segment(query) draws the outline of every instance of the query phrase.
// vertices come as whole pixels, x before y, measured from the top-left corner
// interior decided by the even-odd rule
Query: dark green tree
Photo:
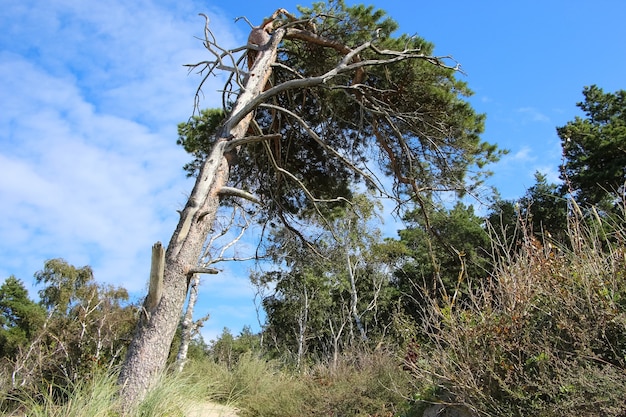
[[[595,85],[583,89],[584,101],[576,104],[585,113],[585,117],[578,117],[556,130],[561,140],[565,160],[561,167],[561,177],[571,189],[577,202],[582,205],[589,205],[603,203],[613,203],[616,197],[623,200],[626,177],[626,90],[620,90],[614,93],[606,93]]]
[[[24,347],[32,341],[34,337],[41,328],[45,320],[45,310],[38,304],[28,297],[28,292],[22,281],[13,276],[9,276],[0,287],[0,358],[8,358],[13,359],[20,349]]]
[[[569,245],[568,230],[568,197],[563,187],[553,183],[548,183],[546,175],[536,172],[535,177],[535,184],[528,188],[523,196],[515,200],[503,200],[497,199],[492,205],[487,218],[488,229],[492,239],[493,247],[493,255],[498,259],[502,257],[510,258],[521,250],[525,242],[534,239],[543,246],[554,243]]]
[[[468,280],[479,282],[487,277],[491,271],[491,245],[489,236],[484,227],[484,220],[475,214],[472,206],[458,202],[450,209],[439,207],[425,216],[417,210],[408,213],[405,218],[409,228],[399,231],[400,241],[406,248],[406,252],[402,255],[405,260],[395,271],[396,282],[400,290],[408,296],[405,300],[406,309],[419,318],[419,309],[425,297],[445,298],[449,301],[462,301]],[[425,218],[429,218],[429,225],[425,223]]]
[[[223,328],[222,332],[215,340],[211,340],[205,350],[205,355],[209,355],[215,362],[224,365],[229,369],[236,365],[242,356],[248,354],[261,354],[261,349],[260,344],[261,336],[252,332],[250,326],[244,326],[238,336],[234,336],[229,328]]]
[[[184,150],[194,156],[194,159],[183,167],[188,176],[194,176],[198,174],[201,164],[205,161],[211,150],[213,137],[225,117],[225,111],[222,109],[204,109],[198,114],[193,116],[187,122],[178,124],[178,136],[177,144],[183,146]]]
[[[563,243],[566,239],[568,226],[567,222],[568,208],[568,203],[567,196],[562,187],[553,183],[548,183],[546,175],[537,172],[535,175],[535,184],[527,190],[525,194],[518,202],[521,218],[525,219],[527,225],[532,233],[543,241],[555,239]]]

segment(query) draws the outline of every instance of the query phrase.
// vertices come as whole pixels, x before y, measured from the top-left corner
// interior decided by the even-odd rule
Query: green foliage
[[[224,365],[230,370],[236,364],[241,356],[253,352],[258,352],[260,349],[260,336],[252,332],[250,326],[245,326],[236,338],[228,328],[224,328],[221,335],[215,340],[210,340],[210,345],[207,350],[210,357],[217,363]]]
[[[28,293],[22,281],[10,275],[0,287],[0,358],[14,358],[20,349],[24,348],[34,337],[36,333],[40,330],[45,320],[45,310],[28,297]]]
[[[35,331],[31,331],[18,353],[13,356],[9,365],[12,371],[11,381],[1,381],[14,389],[19,386],[28,392],[43,390],[62,396],[66,395],[63,388],[81,379],[87,379],[99,369],[113,369],[123,357],[136,320],[136,308],[128,303],[128,294],[126,289],[96,284],[90,267],[77,268],[60,259],[53,259],[45,262],[44,269],[35,274],[36,282],[45,286],[40,291],[41,305],[36,308],[29,304],[29,312],[37,313],[31,317],[39,325]],[[19,283],[10,280],[15,290],[19,290]],[[25,304],[23,291],[17,291],[22,297],[21,305]],[[44,322],[44,306],[49,314]]]
[[[569,206],[567,197],[563,189],[556,184],[548,183],[545,175],[538,172],[535,175],[536,184],[529,188],[521,198],[512,201],[496,200],[493,204],[487,219],[487,227],[493,243],[494,256],[507,258],[514,257],[523,247],[525,238],[535,239],[543,245],[570,245],[568,230],[568,218]]]
[[[53,315],[62,316],[67,316],[80,300],[89,298],[95,290],[95,286],[92,269],[88,266],[77,268],[69,264],[64,259],[52,259],[45,262],[44,269],[35,273],[35,279],[37,284],[46,285],[39,293],[42,305],[46,307]]]
[[[562,179],[571,187],[578,203],[582,205],[612,202],[616,195],[623,193],[626,180],[626,118],[626,90],[620,90],[614,93],[604,93],[600,87],[593,85],[583,89],[584,101],[576,104],[585,114],[585,118],[578,117],[556,130],[561,140],[564,153],[565,161],[561,168]]]
[[[395,271],[396,284],[401,292],[408,295],[404,300],[405,309],[417,320],[421,314],[421,307],[426,299],[443,297],[449,300],[463,300],[467,293],[468,280],[478,284],[490,274],[490,252],[491,244],[489,237],[483,226],[483,220],[474,213],[473,207],[458,202],[450,210],[442,207],[425,214],[418,209],[406,214],[405,219],[409,227],[398,232],[400,237],[398,243],[404,245],[406,251],[402,256],[400,265]]]
[[[220,125],[225,117],[225,112],[221,109],[206,109],[201,111],[199,115],[193,115],[191,119],[185,123],[178,124],[178,136],[177,144],[183,146],[184,149],[194,157],[193,161],[188,163],[183,167],[188,176],[196,176],[200,167],[210,152],[215,140],[215,135]]]
[[[280,139],[248,143],[237,150],[230,172],[230,185],[249,191],[263,203],[262,219],[288,223],[294,219],[330,213],[350,199],[356,182],[372,183],[362,177],[362,172],[381,170],[394,178],[394,192],[410,194],[445,189],[462,191],[478,185],[485,163],[497,160],[500,153],[495,146],[481,141],[479,135],[483,131],[484,115],[477,115],[466,100],[472,93],[465,83],[455,78],[457,72],[435,59],[419,59],[432,54],[434,46],[421,38],[404,35],[392,37],[399,26],[382,11],[370,6],[347,6],[344,1],[317,2],[310,8],[299,7],[302,23],[296,24],[285,19],[280,23],[313,32],[317,41],[287,34],[280,49],[269,87],[323,74],[338,65],[348,51],[371,41],[376,48],[364,48],[357,58],[363,61],[388,59],[393,54],[413,50],[413,58],[338,75],[317,86],[286,88],[278,92],[255,110],[255,121],[248,135],[280,134]],[[185,167],[189,173],[195,172],[215,140],[212,136],[223,115],[228,115],[232,103],[226,102],[223,110],[206,111],[179,127],[179,141],[196,159]],[[465,178],[469,167],[478,167],[479,176]],[[318,199],[314,210],[310,195]],[[380,166],[374,167],[371,161],[380,161]]]
[[[294,358],[298,365],[304,360],[335,355],[345,349],[362,343],[370,345],[380,342],[384,336],[386,326],[391,319],[395,289],[391,285],[391,275],[385,263],[384,253],[379,249],[380,233],[375,226],[379,207],[365,195],[356,195],[351,206],[333,211],[333,218],[316,230],[316,251],[312,249],[287,230],[277,230],[273,237],[276,257],[275,262],[282,268],[251,277],[258,287],[273,287],[273,293],[263,298],[263,306],[268,318],[263,338],[270,343],[277,355]]]

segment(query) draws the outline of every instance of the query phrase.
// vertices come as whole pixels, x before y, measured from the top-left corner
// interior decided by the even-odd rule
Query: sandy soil
[[[236,408],[231,407],[215,403],[207,402],[204,402],[190,405],[189,409],[190,411],[185,414],[185,417],[238,417],[237,410]]]

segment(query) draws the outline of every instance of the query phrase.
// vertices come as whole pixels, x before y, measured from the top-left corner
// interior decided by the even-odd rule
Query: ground
[[[210,402],[202,402],[189,407],[191,411],[185,414],[185,417],[238,417],[237,410],[236,408],[228,406]]]

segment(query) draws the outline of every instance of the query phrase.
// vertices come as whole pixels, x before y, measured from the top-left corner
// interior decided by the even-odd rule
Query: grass
[[[14,417],[22,416],[35,417],[109,417],[118,416],[121,408],[117,398],[118,389],[116,375],[111,373],[95,374],[92,380],[71,385],[67,388],[52,390],[34,397],[22,392],[14,395],[14,402],[17,406],[13,412],[7,415]],[[169,375],[160,379],[145,399],[134,409],[129,411],[129,416],[146,417],[182,417],[187,414],[194,403],[211,400],[212,396],[217,396],[211,390],[209,385],[199,383],[197,376],[189,372],[178,375]],[[59,394],[64,398],[59,400]]]
[[[344,355],[331,373],[330,368],[319,365],[305,371],[295,372],[286,370],[274,362],[264,360],[252,354],[243,355],[231,369],[207,359],[191,361],[182,374],[171,374],[161,379],[143,402],[135,409],[130,411],[130,416],[145,417],[169,416],[180,417],[186,416],[192,406],[207,400],[238,407],[241,417],[342,416],[388,416],[397,415],[399,403],[403,402],[410,389],[408,374],[402,371],[400,361],[393,355],[382,352]],[[64,400],[58,402],[58,396],[43,394],[35,398],[23,395],[17,397],[18,408],[8,416],[51,417],[112,417],[120,415],[115,411],[120,409],[116,399],[117,390],[115,374],[103,374],[94,377],[91,381],[74,385],[63,392]]]

